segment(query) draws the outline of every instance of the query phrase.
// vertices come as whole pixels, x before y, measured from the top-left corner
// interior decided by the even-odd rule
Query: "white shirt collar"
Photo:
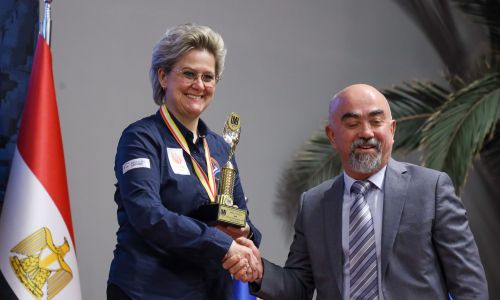
[[[386,165],[374,174],[366,179],[367,180],[368,180],[379,189],[383,192],[383,185],[385,176],[385,172],[387,167],[387,165]],[[344,174],[344,182],[346,191],[350,191],[351,189],[352,184],[357,180],[351,177],[344,171],[343,176]]]

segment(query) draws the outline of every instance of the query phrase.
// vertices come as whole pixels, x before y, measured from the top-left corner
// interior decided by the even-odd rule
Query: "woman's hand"
[[[244,226],[246,227],[241,228],[233,226],[217,225],[215,227],[220,230],[232,237],[234,241],[235,240],[241,237],[248,238],[249,238],[250,232],[250,228],[248,224],[248,223]]]
[[[235,242],[233,241],[230,248],[224,258],[223,263],[223,267],[233,275],[235,279],[247,282],[259,281],[262,278],[263,270],[260,253],[251,240],[240,238]]]

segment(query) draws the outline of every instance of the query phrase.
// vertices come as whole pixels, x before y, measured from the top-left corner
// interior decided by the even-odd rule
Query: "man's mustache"
[[[366,139],[362,138],[360,138],[353,141],[351,147],[351,151],[361,146],[371,146],[375,147],[377,151],[380,151],[381,147],[381,145],[380,141],[375,138]]]

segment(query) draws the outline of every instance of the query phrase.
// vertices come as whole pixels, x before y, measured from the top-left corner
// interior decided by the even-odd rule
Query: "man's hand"
[[[256,260],[255,264],[249,264],[252,268],[254,277],[253,280],[248,280],[251,282],[256,281],[260,283],[261,280],[263,275],[263,268],[261,255],[259,250],[258,249],[250,239],[242,238],[237,238],[236,242],[251,249],[252,250],[252,254],[255,256]]]
[[[246,238],[240,237],[231,246],[225,257],[223,264],[223,267],[227,270],[237,279],[246,282],[261,281],[263,270],[262,263],[259,251],[252,241]]]

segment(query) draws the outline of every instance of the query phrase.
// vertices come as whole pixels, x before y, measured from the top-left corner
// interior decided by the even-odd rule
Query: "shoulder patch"
[[[122,170],[123,174],[124,174],[130,170],[137,168],[150,168],[150,160],[147,158],[135,158],[137,159],[133,159],[126,162],[122,165]]]

